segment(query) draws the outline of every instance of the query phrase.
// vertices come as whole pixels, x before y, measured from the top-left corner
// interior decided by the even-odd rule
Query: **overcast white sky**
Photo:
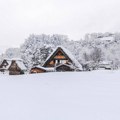
[[[43,33],[48,34],[52,34],[56,33],[60,34],[64,34],[68,35],[70,39],[78,40],[82,37],[83,37],[85,33],[98,32],[119,32],[120,30],[120,0],[0,0],[0,46],[7,46],[12,47],[10,46],[16,47],[23,43],[25,39],[26,38],[32,33],[39,34]]]

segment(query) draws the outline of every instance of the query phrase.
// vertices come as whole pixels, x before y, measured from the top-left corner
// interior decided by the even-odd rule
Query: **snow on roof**
[[[18,58],[14,58],[10,59],[6,58],[2,61],[6,60],[8,64],[6,67],[2,66],[4,67],[0,69],[6,69],[7,70],[10,66],[12,62],[12,60],[15,60],[17,64],[22,70],[26,70],[27,69],[24,64],[22,59]]]
[[[8,70],[8,69],[10,66],[12,61],[10,59],[4,59],[1,64],[2,64],[4,60],[7,60],[5,61],[9,64],[6,66],[2,66],[2,68],[0,68],[1,69],[3,69]]]
[[[4,58],[3,61],[5,60],[8,61],[13,61],[11,60],[19,61],[23,61],[23,59],[19,58]]]
[[[21,61],[23,61],[23,59],[19,58],[12,58],[9,60]]]
[[[23,59],[19,58],[8,58],[6,57],[2,60],[13,61],[11,60],[15,60],[18,61],[16,60],[20,61],[18,60],[23,61]]]
[[[24,62],[20,60],[16,60],[17,65],[23,70],[27,70],[27,68],[26,68],[24,63],[22,63]]]
[[[32,68],[38,68],[48,71],[54,71],[54,68],[49,68],[43,67],[39,65],[35,65],[37,66],[33,66]]]
[[[51,72],[55,70],[56,69],[52,67],[50,68],[46,68],[45,67],[46,71]]]
[[[56,66],[56,68],[63,65],[67,66],[71,68],[73,68],[73,65],[71,63],[70,65],[63,63],[64,64],[60,64]]]
[[[9,65],[5,67],[4,65],[1,69],[0,67],[1,71],[2,69],[7,70],[8,70],[9,66],[10,68],[10,63]]]
[[[53,51],[50,55],[47,59],[46,58],[45,64],[47,60],[48,61],[55,51],[59,48],[61,48],[68,56],[73,62],[73,64],[77,67],[82,70],[82,66],[71,53],[71,52],[67,50],[67,49],[62,46],[57,46],[55,50],[53,50]]]
[[[72,60],[76,67],[79,67],[82,71],[82,66],[71,53],[71,52],[66,49],[67,48],[61,47],[63,51],[67,54],[70,59]]]
[[[46,70],[44,69],[46,68],[39,65],[36,65],[31,68],[38,68]]]

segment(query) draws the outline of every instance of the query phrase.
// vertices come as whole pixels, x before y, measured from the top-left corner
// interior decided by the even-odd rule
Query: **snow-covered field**
[[[94,71],[90,72],[76,72],[66,73],[47,73],[30,75],[16,76],[0,75],[0,120],[120,120],[120,71]]]

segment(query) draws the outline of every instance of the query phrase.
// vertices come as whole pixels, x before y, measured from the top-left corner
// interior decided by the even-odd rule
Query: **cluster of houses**
[[[51,54],[46,60],[43,65],[43,66],[38,65],[34,65],[30,70],[29,73],[34,74],[32,73],[37,73],[52,72],[56,72],[54,71],[58,72],[73,71],[80,71],[84,70],[84,69],[83,65],[80,64],[68,50],[61,46],[58,46]],[[22,59],[18,59],[14,58],[12,59],[4,59],[1,64],[0,67],[0,71],[3,73],[9,73],[11,75],[15,75],[26,74],[24,73],[28,70],[27,69]],[[102,67],[106,68],[105,65],[101,64],[101,69]],[[107,68],[111,69],[110,68],[110,67],[107,63]]]
[[[8,73],[8,74],[12,75],[16,75],[25,74],[25,73],[27,70],[26,66],[24,65],[26,64],[24,64],[22,59],[14,58],[12,59],[4,59],[1,64],[0,67],[0,72],[2,72],[4,74]]]

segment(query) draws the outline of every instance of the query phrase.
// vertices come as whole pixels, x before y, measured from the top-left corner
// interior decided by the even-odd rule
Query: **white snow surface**
[[[37,74],[27,75],[15,76],[11,76],[0,74],[0,120],[120,120],[120,71],[104,71],[100,71],[84,72],[64,72],[66,73],[61,72]]]
[[[18,60],[16,62],[19,67],[23,70],[27,70],[27,68],[26,68],[24,63],[22,62],[24,61]]]

